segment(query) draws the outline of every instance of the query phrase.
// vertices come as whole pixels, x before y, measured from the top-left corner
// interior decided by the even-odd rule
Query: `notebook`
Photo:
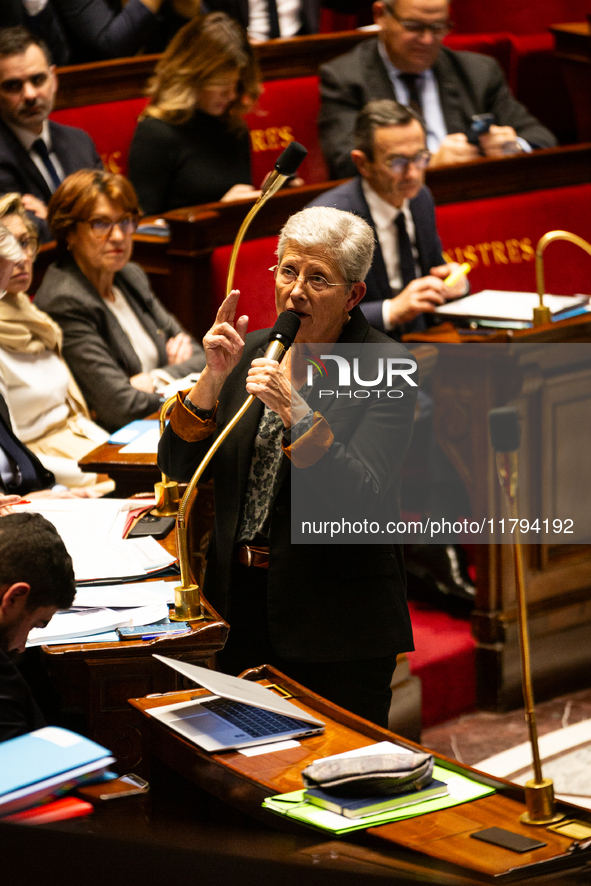
[[[148,713],[208,752],[214,752],[257,745],[318,734],[324,731],[324,723],[259,684],[163,656],[153,656],[208,690],[213,695],[185,702],[148,709]]]

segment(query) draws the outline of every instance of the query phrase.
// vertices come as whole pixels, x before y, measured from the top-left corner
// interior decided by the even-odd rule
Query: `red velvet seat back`
[[[451,261],[467,261],[474,265],[469,277],[473,293],[485,289],[495,289],[536,292],[534,252],[540,236],[552,230],[561,229],[574,233],[591,242],[591,184],[577,186],[552,189],[443,206],[437,209],[437,224],[447,259]],[[591,293],[591,256],[570,243],[551,243],[545,252],[546,292],[557,294]]]
[[[148,98],[139,98],[86,106],[57,110],[52,113],[51,118],[56,122],[81,128],[90,135],[102,159],[106,169],[112,172],[127,174],[128,153],[138,117],[146,105]]]
[[[237,261],[234,285],[241,293],[238,309],[239,314],[247,314],[249,318],[249,331],[273,326],[276,318],[274,295],[274,282],[272,274],[267,269],[277,263],[275,252],[278,238],[273,236],[245,242],[241,246]],[[231,252],[231,245],[215,249],[211,258],[211,280],[213,299],[216,310],[225,296],[226,278]]]
[[[462,33],[487,32],[498,30],[519,34],[525,34],[543,31],[552,24],[568,22],[583,21],[591,9],[588,0],[530,0],[519,2],[512,0],[498,0],[494,3],[484,3],[473,0],[451,0],[451,18],[455,23],[457,31]]]
[[[318,78],[314,76],[281,80],[268,81],[263,84],[263,92],[254,110],[245,117],[250,132],[253,184],[258,188],[267,173],[272,170],[278,156],[291,141],[298,141],[307,148],[308,154],[297,172],[307,184],[325,181],[329,178],[327,168],[319,145],[317,123],[319,103]]]

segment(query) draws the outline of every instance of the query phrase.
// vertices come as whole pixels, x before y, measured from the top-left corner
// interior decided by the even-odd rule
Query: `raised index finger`
[[[216,323],[220,323],[227,322],[233,325],[234,323],[237,306],[240,295],[240,290],[232,290],[224,300],[217,311],[216,318]]]

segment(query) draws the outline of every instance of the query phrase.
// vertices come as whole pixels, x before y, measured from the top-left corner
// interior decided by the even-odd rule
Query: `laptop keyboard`
[[[200,707],[205,708],[216,714],[253,737],[260,737],[279,734],[300,729],[308,725],[305,722],[249,705],[225,699],[216,699],[201,703]]]

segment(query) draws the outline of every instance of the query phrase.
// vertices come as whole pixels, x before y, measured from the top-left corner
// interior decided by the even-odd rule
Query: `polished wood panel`
[[[551,29],[555,39],[555,55],[560,60],[560,64],[574,110],[579,141],[587,141],[591,139],[591,109],[589,98],[591,91],[591,25],[587,22],[554,25]]]
[[[376,852],[392,860],[393,866],[400,847],[415,851],[428,880],[438,862],[445,864],[446,873],[467,878],[467,882],[491,882],[489,878],[518,876],[525,882],[538,882],[548,868],[548,872],[580,864],[568,850],[573,841],[546,830],[533,829],[519,823],[519,815],[525,811],[523,789],[505,781],[492,778],[439,755],[434,755],[453,771],[462,772],[497,788],[497,793],[485,798],[417,818],[372,828],[365,833],[358,832],[352,839],[363,844],[368,838]],[[302,788],[301,770],[315,760],[387,739],[415,748],[419,747],[342,709],[296,683],[270,666],[263,666],[246,672],[244,676],[265,685],[276,684],[290,692],[295,705],[318,716],[326,725],[325,734],[302,739],[296,748],[247,758],[235,750],[209,755],[148,715],[150,707],[186,700],[200,693],[194,691],[169,695],[162,699],[130,699],[131,703],[141,716],[139,726],[152,754],[209,792],[271,824],[278,818],[260,807],[265,796]],[[544,848],[520,855],[469,839],[471,834],[488,826],[503,827],[515,833],[538,837],[546,844]],[[565,814],[578,817],[580,810],[564,804]]]

